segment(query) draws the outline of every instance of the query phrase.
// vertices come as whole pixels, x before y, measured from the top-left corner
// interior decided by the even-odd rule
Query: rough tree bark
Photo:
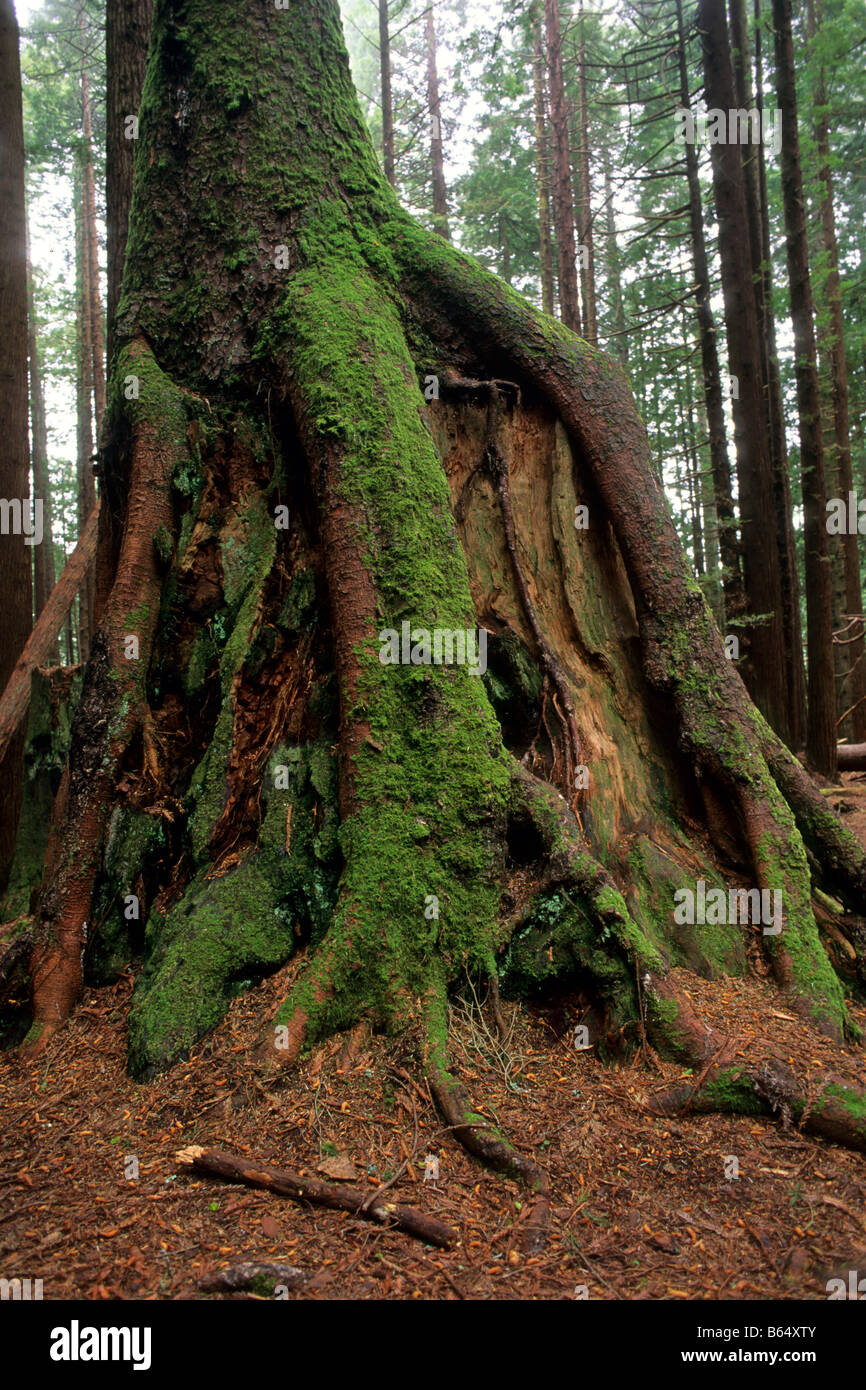
[[[752,696],[774,728],[790,741],[783,625],[783,600],[774,519],[774,484],[762,387],[760,334],[753,290],[744,176],[739,145],[725,140],[712,144],[713,185],[719,226],[719,241],[730,374],[737,387],[732,393],[741,525],[742,567],[749,625],[743,669]],[[702,0],[697,13],[703,48],[704,84],[707,108],[727,112],[736,108],[732,67],[724,5],[713,0]]]
[[[711,291],[703,221],[703,214],[697,156],[694,144],[685,142],[684,155],[689,197],[689,221],[695,289],[695,301],[700,343],[702,375],[718,529],[726,617],[733,621],[745,611],[741,561],[733,503],[733,494],[715,324],[711,303]],[[686,40],[681,0],[676,0],[678,69],[681,108],[691,110],[691,96],[686,53]]]
[[[107,264],[107,357],[110,366],[114,348],[114,326],[122,279],[133,187],[134,152],[136,147],[135,127],[130,120],[138,117],[145,71],[152,12],[152,0],[106,0],[106,202]],[[94,615],[98,621],[111,588],[119,554],[126,503],[126,479],[109,476],[103,455],[98,456],[101,507],[95,578]]]
[[[801,483],[804,518],[804,571],[806,591],[808,672],[807,729],[807,752],[815,768],[827,777],[836,775],[836,712],[830,565],[819,386],[804,196],[800,163],[795,76],[790,0],[773,0],[773,10],[777,92],[782,121],[782,186],[800,434]]]
[[[388,0],[378,0],[380,71],[382,118],[383,163],[386,177],[391,187],[395,186],[395,152],[391,71],[389,17]]]
[[[821,942],[811,905],[812,875],[855,911],[866,906],[866,857],[751,703],[688,566],[650,463],[647,440],[621,369],[402,211],[382,174],[353,93],[335,0],[215,7],[206,0],[156,0],[105,444],[129,479],[129,505],[117,573],[84,677],[34,931],[34,1022],[24,1052],[40,1053],[76,1003],[85,922],[122,933],[115,902],[134,892],[148,921],[129,1025],[130,1067],[141,1077],[182,1057],[221,1016],[235,987],[304,950],[296,985],[261,1035],[267,1065],[293,1062],[304,1046],[364,1019],[385,1030],[409,1030],[446,1122],[471,1152],[535,1190],[532,1229],[543,1226],[546,1176],[475,1115],[448,1062],[447,996],[466,976],[531,980],[576,971],[601,1001],[600,1043],[648,1034],[675,1056],[703,1057],[706,1038],[668,968],[678,962],[712,975],[747,967],[740,925],[677,928],[671,914],[672,887],[727,873],[704,835],[713,805],[759,887],[783,893],[782,930],[761,940],[788,1004],[836,1039],[849,1029],[843,991]],[[489,636],[490,682],[463,661],[431,661],[430,635],[480,627]],[[719,1078],[716,1104],[745,1108],[764,1104],[759,1059]],[[847,1142],[862,1142],[862,1096],[843,1087],[832,1100]],[[432,373],[441,392],[427,403],[420,387]]]
[[[823,247],[827,262],[825,292],[830,314],[827,333],[832,405],[835,495],[846,499],[854,487],[851,450],[848,380],[832,178],[826,70],[820,63],[813,97],[815,138],[817,149]],[[844,533],[840,538],[844,577],[844,640],[837,648],[837,670],[848,676],[841,689],[840,712],[852,711],[839,730],[857,744],[866,740],[866,651],[857,534]],[[821,29],[821,6],[810,2],[808,12],[810,39]]]
[[[774,508],[782,599],[783,640],[785,649],[786,717],[784,735],[790,747],[798,751],[806,741],[806,687],[800,609],[800,597],[784,418],[773,311],[764,143],[761,139],[755,145],[744,144],[741,149],[753,290],[758,318],[764,412],[767,425],[774,489]],[[753,98],[745,0],[729,0],[731,47],[736,108],[763,111],[762,95]],[[755,34],[757,75],[761,81],[761,33],[758,13]]]
[[[31,547],[26,544],[20,516],[16,527],[11,507],[13,503],[25,513],[29,503],[27,280],[23,124],[18,29],[12,0],[1,0],[0,7],[0,260],[0,490],[6,514],[0,539],[0,585],[4,598],[4,612],[0,630],[0,688],[5,687],[30,631],[32,616]],[[0,890],[5,884],[15,844],[21,802],[23,736],[13,740],[4,758],[0,759]],[[22,519],[29,530],[27,515]]]

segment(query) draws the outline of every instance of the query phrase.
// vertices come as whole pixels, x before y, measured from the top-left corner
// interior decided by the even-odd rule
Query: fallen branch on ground
[[[215,1176],[257,1188],[262,1188],[293,1200],[349,1212],[354,1215],[394,1228],[430,1244],[445,1248],[457,1242],[458,1233],[451,1227],[410,1207],[376,1198],[368,1206],[369,1193],[346,1185],[338,1187],[296,1175],[288,1171],[259,1164],[235,1154],[196,1146],[191,1146],[176,1153],[177,1164],[203,1175]]]

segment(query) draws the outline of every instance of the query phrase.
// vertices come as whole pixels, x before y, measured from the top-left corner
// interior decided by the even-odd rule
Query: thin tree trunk
[[[428,105],[431,124],[431,158],[434,224],[434,230],[446,240],[450,240],[448,217],[447,187],[445,183],[436,41],[432,3],[426,11],[427,86]]]
[[[536,175],[539,227],[539,256],[543,312],[553,315],[554,310],[554,282],[551,231],[550,177],[545,105],[543,48],[540,12],[537,12],[533,24],[534,50],[533,59],[536,165]]]
[[[500,274],[505,283],[511,283],[510,252],[507,224],[504,213],[500,211],[498,215],[498,232],[500,255]]]
[[[34,611],[37,618],[47,602],[54,585],[53,512],[48,457],[47,436],[43,388],[38,346],[32,269],[28,258],[27,270],[28,282],[28,341],[31,456],[34,496],[42,505],[42,544],[34,548]]]
[[[732,400],[737,457],[746,615],[750,620],[742,669],[751,695],[774,728],[788,741],[790,735],[780,569],[774,517],[774,483],[762,389],[760,335],[752,278],[743,169],[738,145],[726,143],[712,144],[713,181],[717,214],[730,373],[738,385]],[[724,7],[713,0],[701,0],[699,11],[707,108],[728,112],[735,107],[732,71]]]
[[[823,247],[827,263],[827,273],[824,293],[831,314],[827,334],[833,423],[833,464],[838,495],[846,500],[854,487],[850,438],[848,382],[831,166],[826,74],[822,64],[819,70],[813,103],[816,112],[815,131],[818,159]],[[846,708],[855,706],[840,730],[857,743],[866,742],[866,658],[857,534],[846,533],[840,536],[844,568],[844,621],[846,625],[845,643],[837,649],[843,653],[843,668],[848,675]],[[821,0],[817,0],[817,24],[814,2],[810,0],[808,13],[810,38],[821,24]]]
[[[591,196],[591,187],[588,118],[583,0],[580,0],[579,23],[578,69],[580,157],[579,161],[580,177],[580,201],[579,242],[584,251],[581,257],[581,277],[584,312],[584,335],[589,342],[597,344],[597,317]]]
[[[628,342],[622,292],[622,272],[617,233],[609,151],[603,143],[602,152],[607,229],[605,260],[613,335],[607,349],[616,355],[625,368],[628,364]]]
[[[82,196],[83,173],[78,182],[76,201],[78,280],[76,410],[77,422],[77,474],[78,484],[77,507],[78,535],[82,534],[95,500],[93,464],[94,443],[93,426],[93,361],[91,335],[92,320],[90,306],[90,261],[88,253],[85,215]],[[85,661],[89,653],[93,619],[93,588],[90,575],[86,573],[83,579],[79,599],[79,658]]]
[[[383,162],[385,176],[392,187],[396,186],[392,89],[388,0],[378,0],[380,67],[382,120]]]
[[[746,608],[733,499],[733,493],[714,315],[711,306],[711,289],[703,222],[703,215],[697,157],[693,143],[686,142],[684,150],[689,199],[690,230],[695,287],[695,301],[700,343],[702,375],[716,511],[726,617],[729,621],[742,614]],[[682,0],[676,0],[680,102],[683,108],[690,109],[690,90],[686,58]]]
[[[786,233],[786,244],[795,353],[795,371],[800,428],[802,492],[804,515],[804,554],[807,612],[808,696],[807,753],[817,771],[831,777],[836,769],[836,728],[830,573],[819,387],[804,199],[800,162],[790,0],[773,0],[774,33],[778,102],[782,117],[782,188]]]
[[[544,0],[551,126],[553,150],[553,213],[558,255],[560,314],[563,323],[577,333],[581,331],[577,275],[573,196],[568,122],[564,89],[558,0]]]
[[[0,239],[0,469],[0,492],[4,501],[18,504],[24,513],[30,495],[29,478],[27,360],[28,355],[25,178],[19,36],[12,0],[0,0]],[[26,642],[32,619],[31,554],[24,535],[10,523],[6,534],[0,535],[0,590],[3,596],[3,620],[0,624],[0,682],[4,687]],[[0,889],[5,886],[15,845],[21,804],[23,769],[23,735],[18,735],[0,761]]]
[[[86,37],[83,8],[79,12],[79,29],[82,45],[81,95],[82,103],[82,134],[84,155],[83,170],[83,218],[85,251],[88,267],[88,310],[90,318],[90,342],[95,419],[95,436],[97,440],[105,408],[105,374],[104,341],[99,275],[95,183],[92,142],[92,125],[89,80],[86,62]]]

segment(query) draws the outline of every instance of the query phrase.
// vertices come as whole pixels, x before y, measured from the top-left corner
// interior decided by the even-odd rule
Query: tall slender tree
[[[576,258],[574,207],[569,130],[563,75],[562,46],[558,0],[544,0],[545,29],[553,161],[553,214],[557,247],[560,315],[566,326],[579,333],[581,329]]]
[[[434,228],[445,240],[450,240],[448,217],[448,200],[444,169],[442,129],[436,37],[432,2],[427,8],[425,29],[427,64],[427,97],[430,122],[430,145],[433,199]]]
[[[380,71],[380,81],[382,116],[383,164],[386,178],[393,188],[396,184],[394,123],[393,108],[389,7],[388,0],[378,0]]]
[[[773,0],[774,38],[777,94],[782,120],[782,186],[800,434],[801,481],[804,517],[804,560],[807,614],[808,690],[807,752],[816,770],[829,777],[836,771],[836,712],[830,569],[820,398],[804,194],[800,162],[795,69],[790,0]]]
[[[24,142],[18,28],[12,0],[0,0],[0,231],[0,496],[5,514],[0,540],[0,588],[3,594],[3,620],[0,624],[0,693],[5,688],[30,633],[32,609],[31,555],[25,542],[23,510],[27,508],[29,495],[27,272]],[[0,888],[5,885],[14,848],[21,805],[23,730],[0,757]]]
[[[583,330],[586,340],[596,345],[598,337],[595,274],[595,261],[591,191],[589,119],[586,74],[585,18],[583,0],[580,0],[579,14],[578,65],[579,157],[580,214],[579,221],[580,267],[584,314]]]
[[[542,307],[546,313],[554,314],[554,281],[551,230],[550,161],[545,103],[544,62],[541,10],[536,8],[533,17],[533,84],[536,178],[539,232],[539,268],[542,296]]]

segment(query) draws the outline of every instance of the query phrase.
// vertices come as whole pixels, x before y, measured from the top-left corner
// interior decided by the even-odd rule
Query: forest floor
[[[610,1068],[572,1045],[582,1003],[576,996],[532,1009],[503,1001],[512,1038],[503,1048],[476,1004],[455,1011],[452,1022],[453,1061],[479,1112],[497,1122],[549,1172],[552,1186],[548,1247],[535,1256],[523,1253],[520,1235],[533,1203],[516,1183],[485,1171],[453,1141],[434,1110],[405,1042],[367,1037],[354,1053],[342,1038],[320,1045],[299,1069],[270,1082],[248,1064],[262,1023],[286,994],[296,963],[233,1002],[226,1019],[189,1059],[151,1083],[133,1083],[125,1072],[125,1019],[134,976],[130,971],[112,988],[87,992],[81,1008],[39,1064],[24,1064],[12,1050],[0,1053],[0,1266],[6,1276],[42,1278],[45,1299],[182,1299],[211,1297],[199,1285],[221,1268],[247,1260],[290,1263],[307,1277],[289,1299],[766,1299],[825,1299],[827,1279],[866,1266],[866,1156],[816,1140],[780,1120],[682,1114],[674,1120],[652,1115],[646,1101],[684,1073],[650,1054]],[[365,1220],[180,1171],[174,1154],[193,1143],[332,1182],[339,1173],[371,1191],[398,1174],[388,1196],[455,1226],[461,1239],[445,1251]],[[736,1040],[736,1053],[756,1059],[772,1048],[809,1081],[815,1099],[829,1074],[863,1077],[863,1051],[836,1049],[787,1011],[769,982],[756,977],[708,982],[677,971],[699,1014]],[[866,834],[866,781],[853,777],[846,822]],[[439,1181],[424,1180],[426,1156],[439,1156]],[[866,1033],[866,1008],[851,1011]]]

